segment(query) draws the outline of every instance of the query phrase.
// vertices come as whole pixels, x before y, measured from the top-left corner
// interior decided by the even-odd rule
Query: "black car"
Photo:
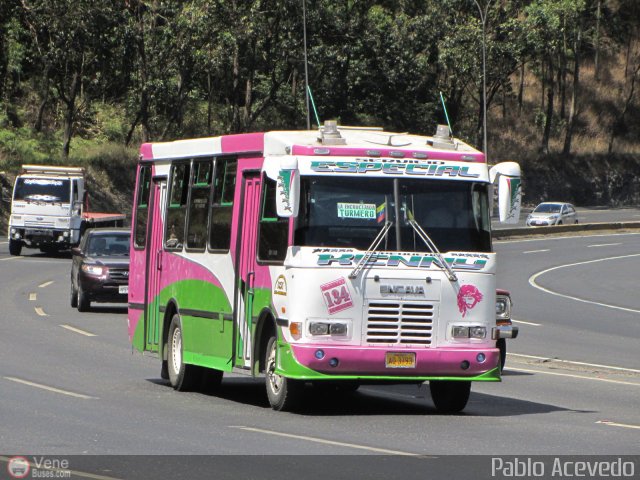
[[[126,303],[128,299],[129,259],[130,233],[129,229],[89,229],[85,233],[78,247],[72,249],[71,289],[70,300],[71,306],[82,312],[89,310],[92,301],[101,302]]]

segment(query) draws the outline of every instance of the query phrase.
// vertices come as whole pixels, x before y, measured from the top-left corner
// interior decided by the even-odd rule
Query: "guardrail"
[[[493,229],[492,234],[494,239],[501,239],[517,237],[538,236],[572,232],[590,231],[640,229],[640,222],[633,221],[631,222],[614,222],[586,223],[566,225],[531,227],[523,227],[499,229]]]

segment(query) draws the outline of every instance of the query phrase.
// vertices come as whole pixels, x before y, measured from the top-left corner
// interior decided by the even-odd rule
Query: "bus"
[[[433,137],[389,132],[377,128],[347,127],[330,120],[316,131],[273,131],[143,144],[140,149],[133,209],[128,308],[128,333],[133,346],[141,352],[155,352],[161,362],[161,375],[177,390],[219,388],[224,372],[265,378],[267,399],[274,410],[292,410],[301,404],[305,388],[355,389],[364,384],[427,382],[437,411],[452,413],[465,409],[472,382],[501,380],[499,340],[515,336],[512,326],[496,325],[496,255],[492,248],[491,214],[496,187],[500,222],[516,223],[521,209],[520,167],[513,161],[488,167],[484,154],[451,135],[449,127],[439,126]]]

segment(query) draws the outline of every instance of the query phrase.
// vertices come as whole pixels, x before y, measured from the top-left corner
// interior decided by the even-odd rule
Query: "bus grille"
[[[368,303],[366,334],[366,342],[370,344],[410,344],[431,345],[433,322],[436,309],[434,303],[390,302],[383,302],[377,301]]]

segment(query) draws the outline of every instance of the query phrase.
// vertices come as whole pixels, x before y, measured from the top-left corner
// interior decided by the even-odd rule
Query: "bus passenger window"
[[[262,261],[272,262],[274,261],[281,262],[285,259],[288,243],[289,219],[278,217],[276,211],[276,181],[264,176],[259,229],[259,236],[258,259]]]
[[[209,242],[209,248],[213,250],[228,251],[230,246],[232,214],[233,212],[233,200],[235,193],[235,184],[237,172],[237,159],[233,158],[220,158],[216,160],[213,199],[211,206],[210,217]]]
[[[173,166],[171,174],[170,185],[169,200],[166,217],[167,227],[165,233],[165,248],[170,249],[181,249],[184,243],[184,235],[188,194],[190,166],[189,163],[178,163]]]
[[[207,223],[209,210],[210,192],[212,181],[213,160],[209,159],[204,161],[195,161],[193,167],[194,172],[192,178],[187,230],[187,249],[193,249],[204,250],[206,245],[207,231]]]

